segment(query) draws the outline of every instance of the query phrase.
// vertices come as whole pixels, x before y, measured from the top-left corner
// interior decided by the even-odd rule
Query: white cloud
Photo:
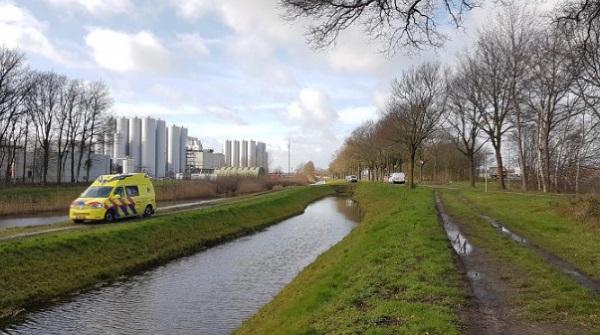
[[[113,108],[116,115],[123,116],[145,116],[169,118],[179,118],[193,116],[211,117],[226,121],[225,125],[231,127],[233,124],[237,126],[243,126],[247,123],[240,117],[240,113],[236,110],[220,106],[206,106],[199,107],[193,104],[185,103],[170,105],[159,104],[157,103],[146,102],[142,103],[116,103]]]
[[[39,54],[49,59],[63,63],[67,62],[67,58],[64,53],[59,52],[56,48],[45,35],[46,25],[35,18],[28,11],[10,3],[0,3],[0,43],[10,48],[17,48],[23,51]]]
[[[315,127],[322,127],[323,123],[330,124],[338,119],[338,115],[332,107],[329,97],[323,91],[313,88],[305,88],[300,91],[298,99],[290,104],[288,107],[288,117],[294,121],[299,121]]]
[[[130,34],[103,28],[91,28],[85,38],[86,44],[92,49],[93,57],[97,64],[102,67],[119,72],[132,71],[165,72],[169,70],[172,66],[171,55],[156,37],[151,33],[146,31],[142,31],[135,34]]]
[[[188,104],[183,104],[175,107],[171,107],[159,104],[151,103],[117,103],[112,107],[115,114],[119,116],[136,116],[143,117],[141,116],[162,117],[173,117],[200,114],[203,112],[198,108]]]
[[[375,106],[363,106],[361,107],[352,107],[348,108],[338,111],[339,118],[342,123],[349,125],[353,125],[357,126],[369,120],[377,120],[377,110]]]
[[[196,55],[205,56],[210,55],[210,50],[206,44],[206,42],[203,37],[199,34],[195,33],[181,33],[176,36],[179,46],[191,52]]]
[[[132,4],[130,0],[45,0],[54,6],[66,8],[80,8],[85,10],[91,13],[96,15],[100,14],[113,13],[121,13],[129,11],[133,8]]]
[[[188,18],[195,18],[208,12],[216,8],[216,2],[213,0],[171,0],[176,9],[178,14],[183,17]]]

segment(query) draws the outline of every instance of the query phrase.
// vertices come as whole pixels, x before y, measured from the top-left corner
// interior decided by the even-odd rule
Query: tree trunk
[[[475,174],[476,170],[475,165],[475,157],[474,153],[470,151],[468,154],[469,164],[469,178],[470,186],[473,188],[475,188],[475,178],[476,178]]]
[[[501,150],[501,143],[499,138],[497,142],[494,146],[497,165],[496,170],[497,168],[498,179],[501,189],[505,190],[506,188],[505,180],[503,172],[504,169],[503,164]]]
[[[524,150],[523,145],[523,133],[522,126],[521,113],[517,113],[517,130],[518,146],[519,164],[521,171],[521,187],[523,191],[528,191],[528,181],[527,172],[526,159]]]
[[[409,188],[411,188],[411,189],[415,187],[414,178],[414,172],[415,162],[416,150],[412,149],[411,148],[410,158],[409,177]]]

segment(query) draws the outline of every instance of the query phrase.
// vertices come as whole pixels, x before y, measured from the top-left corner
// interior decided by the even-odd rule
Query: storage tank
[[[241,150],[240,163],[241,167],[248,167],[248,141],[246,140],[242,140],[241,145]]]
[[[258,142],[257,145],[257,166],[260,167],[265,167],[265,155],[266,147],[265,143],[261,142]]]
[[[264,165],[263,167],[267,173],[269,170],[269,155],[267,151],[265,151],[264,158],[265,156],[264,161]]]
[[[113,147],[113,141],[111,138],[114,133],[114,132],[111,131],[110,133],[108,132],[104,134],[104,155],[108,155],[110,157],[114,158]]]
[[[255,167],[257,166],[256,161],[256,141],[252,140],[249,142],[248,155],[248,166],[251,167]]]
[[[156,176],[156,131],[156,119],[148,117],[144,117],[141,122],[142,122],[141,143],[141,168],[140,170],[145,172],[154,177]]]
[[[155,166],[155,178],[164,178],[166,175],[167,149],[167,133],[166,124],[164,120],[156,120],[156,127]]]
[[[240,167],[240,143],[238,140],[234,140],[233,143],[232,167]]]
[[[93,149],[95,154],[98,154],[103,155],[105,150],[104,139],[104,135],[102,134],[98,134],[94,136],[94,144]]]
[[[124,158],[128,155],[129,128],[129,121],[126,117],[121,117],[117,119],[116,126],[116,130],[114,136],[114,147],[113,160],[117,161]]]
[[[167,160],[167,169],[169,174],[174,174],[180,172],[179,164],[180,160],[179,156],[180,152],[180,128],[172,124],[168,129]]]
[[[136,172],[140,170],[141,164],[141,119],[137,117],[129,119],[129,152],[128,157],[134,160],[134,168]]]
[[[180,134],[180,156],[179,154],[180,162],[179,164],[180,168],[180,172],[186,172],[187,168],[187,157],[186,153],[188,137],[188,132],[187,128],[181,127]]]
[[[226,139],[224,148],[225,162],[226,166],[230,167],[231,165],[232,167],[232,145],[231,140],[227,140]]]
[[[130,158],[127,158],[122,160],[122,168],[123,166],[122,172],[123,174],[127,174],[136,172],[135,169],[135,164],[134,160]]]

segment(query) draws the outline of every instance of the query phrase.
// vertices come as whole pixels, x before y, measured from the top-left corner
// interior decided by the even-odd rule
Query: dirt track
[[[508,285],[505,279],[505,268],[489,255],[494,252],[483,246],[473,245],[469,240],[469,236],[462,231],[460,223],[454,221],[445,211],[438,193],[436,193],[435,200],[440,219],[454,250],[458,256],[459,265],[469,286],[472,304],[463,309],[462,314],[465,334],[482,335],[493,335],[508,334],[541,335],[561,333],[572,334],[585,334],[585,332],[560,324],[535,322],[521,319],[519,309],[510,302],[511,296],[516,293],[514,288]]]

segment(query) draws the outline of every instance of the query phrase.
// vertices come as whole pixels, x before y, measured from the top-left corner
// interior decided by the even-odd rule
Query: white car
[[[388,181],[389,183],[396,184],[405,184],[405,174],[402,172],[396,172],[398,173],[393,173],[389,176]]]
[[[355,183],[359,180],[358,179],[355,175],[350,175],[345,177],[346,181],[351,183]]]

